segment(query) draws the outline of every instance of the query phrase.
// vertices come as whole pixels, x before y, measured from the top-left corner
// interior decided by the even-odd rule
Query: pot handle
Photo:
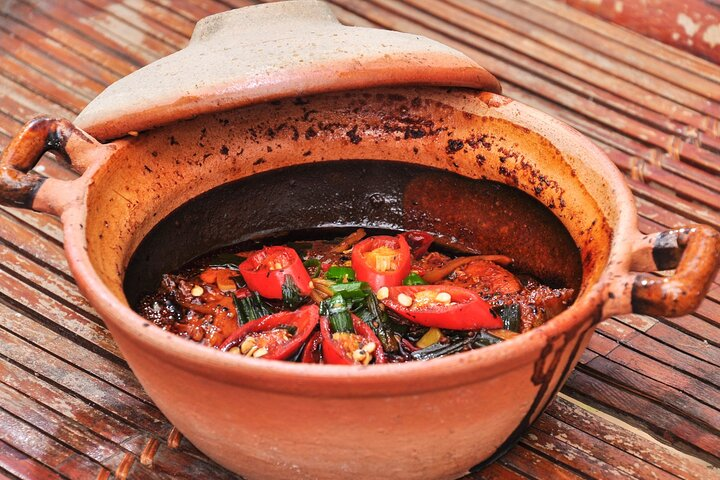
[[[708,226],[702,225],[686,227],[643,236],[636,242],[631,259],[631,270],[635,272],[661,271],[675,269],[671,276],[663,277],[652,275],[648,273],[630,273],[631,284],[630,305],[633,313],[670,317],[684,315],[693,312],[703,299],[709,288],[720,265],[720,233]]]
[[[76,181],[64,181],[46,177],[31,171],[45,152],[52,151],[58,153],[75,170],[81,173],[99,156],[104,157],[108,146],[103,145],[65,119],[56,119],[40,116],[29,121],[13,139],[0,157],[0,204],[12,207],[31,208],[35,210],[48,213],[59,214],[63,206],[76,189],[70,186]]]

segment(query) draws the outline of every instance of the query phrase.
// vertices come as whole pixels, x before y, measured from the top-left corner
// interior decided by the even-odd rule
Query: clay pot
[[[0,191],[4,203],[59,215],[64,223],[66,257],[81,290],[106,323],[128,363],[158,407],[189,440],[217,462],[247,478],[330,478],[361,474],[368,478],[454,478],[497,457],[512,445],[555,395],[585,348],[597,323],[608,316],[630,312],[682,316],[698,306],[718,265],[719,234],[707,227],[695,226],[647,236],[638,233],[633,198],[621,174],[604,154],[576,131],[543,113],[499,95],[496,80],[465,57],[426,40],[388,32],[362,33],[335,23],[322,4],[307,3],[247,8],[207,19],[198,26],[188,49],[120,81],[91,104],[77,123],[102,140],[123,137],[103,145],[68,121],[39,118],[29,122],[2,155]],[[327,224],[429,229],[490,252],[511,253],[524,270],[578,288],[576,303],[545,325],[501,344],[426,362],[355,367],[263,361],[225,354],[166,333],[137,315],[128,305],[154,277],[211,248],[247,238],[258,232],[307,228]],[[250,67],[227,68],[214,80],[209,72],[194,94],[179,76],[163,87],[177,92],[155,97],[147,78],[188,61],[186,52],[201,44],[209,57],[226,45],[238,21],[254,29],[285,9],[305,15],[284,29],[264,28],[290,37],[298,29],[313,32],[317,49],[301,54],[312,65],[259,69],[243,77]],[[47,149],[62,153],[82,176],[70,183],[26,173]],[[346,35],[341,53],[326,49],[334,35]],[[318,76],[298,81],[297,70],[306,67]],[[643,272],[676,268],[674,275],[662,277]],[[426,62],[401,54],[415,48]],[[435,75],[442,65],[456,82]],[[235,75],[239,88],[221,87]],[[278,63],[294,56],[291,48]],[[382,52],[380,44],[398,47]],[[351,48],[364,41],[364,50]]]

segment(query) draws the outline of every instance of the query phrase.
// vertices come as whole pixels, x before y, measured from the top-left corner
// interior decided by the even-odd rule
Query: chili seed
[[[398,301],[402,306],[406,307],[410,307],[413,303],[413,298],[401,292],[398,296]]]
[[[436,301],[447,304],[451,302],[452,299],[450,294],[446,292],[439,292],[436,296]]]
[[[265,348],[264,347],[256,349],[252,355],[255,358],[259,358],[268,354],[270,352]]]
[[[191,293],[194,297],[199,297],[204,293],[204,289],[200,286],[198,285],[196,285],[192,288]]]
[[[382,287],[377,291],[376,295],[378,299],[378,300],[382,300],[387,299],[389,295],[389,291],[388,287]]]
[[[246,337],[244,341],[241,343],[240,348],[241,353],[245,355],[246,354],[256,345],[256,340],[252,337]]]
[[[369,353],[373,353],[376,349],[377,346],[376,345],[374,342],[370,342],[364,346],[363,349],[365,352]]]
[[[245,355],[248,357],[249,357],[253,356],[255,352],[259,349],[257,345],[253,345],[247,352]]]
[[[239,348],[237,347],[233,347],[228,350],[228,353],[235,354],[241,354],[241,352]]]
[[[365,359],[368,355],[366,351],[362,349],[358,349],[353,352],[352,357],[354,361],[361,363],[363,363]]]

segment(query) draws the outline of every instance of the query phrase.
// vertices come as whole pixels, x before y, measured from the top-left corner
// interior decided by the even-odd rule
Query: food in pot
[[[367,236],[362,228],[341,239],[289,242],[284,245],[267,245],[238,253],[222,253],[199,259],[176,273],[164,275],[157,291],[142,298],[137,308],[140,314],[162,328],[206,346],[250,358],[351,365],[363,365],[432,359],[501,342],[540,325],[564,310],[574,299],[574,289],[550,287],[527,275],[517,275],[507,270],[513,259],[500,255],[464,255],[433,248],[436,244],[434,237],[426,232],[405,232],[400,234]]]

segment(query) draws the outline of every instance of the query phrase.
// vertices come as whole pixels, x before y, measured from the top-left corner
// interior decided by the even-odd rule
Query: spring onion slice
[[[283,285],[281,286],[282,300],[284,308],[293,310],[302,304],[304,300],[300,293],[300,291],[291,275],[285,275]]]
[[[355,314],[371,327],[382,344],[383,348],[386,352],[394,353],[399,351],[399,345],[396,337],[390,324],[387,313],[381,307],[379,302],[374,294],[370,293],[358,309],[355,310]]]
[[[414,272],[412,272],[403,280],[402,284],[406,286],[423,285],[427,284],[427,283],[421,276]]]
[[[332,280],[343,282],[344,281],[354,281],[356,277],[355,272],[351,267],[336,266],[332,266],[326,271],[325,278]]]
[[[328,317],[331,333],[346,332],[353,333],[354,329],[352,319],[344,298],[340,295],[336,295],[320,303],[320,315]]]
[[[352,301],[359,300],[364,298],[371,294],[371,288],[367,282],[353,281],[355,282],[342,283],[338,283],[331,286],[330,287],[334,295],[341,295],[345,300]]]
[[[237,318],[240,325],[244,324],[250,321],[256,320],[273,313],[269,307],[262,300],[257,292],[253,292],[250,296],[243,298],[239,298],[233,295],[233,300],[237,313]]]

